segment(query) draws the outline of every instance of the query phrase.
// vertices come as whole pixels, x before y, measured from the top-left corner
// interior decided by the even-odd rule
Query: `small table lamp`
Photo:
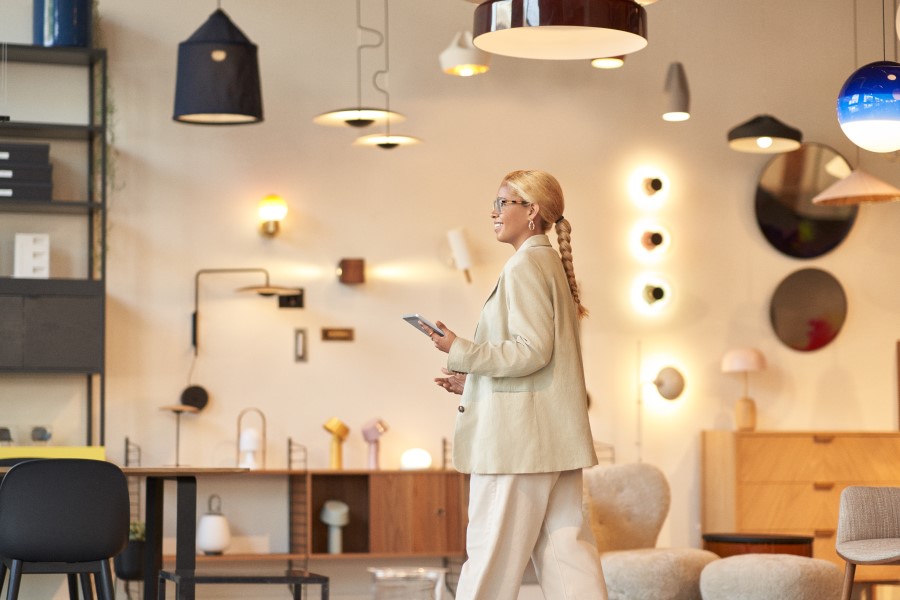
[[[333,417],[323,424],[324,429],[332,434],[330,450],[330,467],[333,469],[342,469],[342,444],[349,434],[349,427],[336,417]]]
[[[349,508],[347,504],[341,501],[335,500],[329,500],[324,503],[320,516],[320,520],[328,526],[328,553],[333,554],[340,554],[342,551],[342,528],[348,524],[349,520]]]
[[[743,374],[744,390],[743,395],[737,402],[735,406],[735,426],[738,431],[753,431],[756,427],[756,406],[754,400],[749,396],[748,387],[748,373],[766,369],[766,363],[764,355],[758,350],[754,348],[745,347],[728,350],[722,357],[721,370],[725,373],[739,373]]]
[[[368,445],[368,468],[376,471],[379,467],[379,439],[388,429],[388,424],[381,419],[376,418],[369,421],[363,426],[363,436]]]

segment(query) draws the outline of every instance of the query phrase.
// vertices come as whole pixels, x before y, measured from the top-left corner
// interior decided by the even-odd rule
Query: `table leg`
[[[146,543],[144,559],[144,589],[143,598],[152,599],[157,598],[158,574],[162,567],[163,506],[163,499],[164,479],[155,477],[147,477],[145,487],[145,507]]]
[[[189,574],[181,582],[178,588],[177,600],[194,600],[195,594],[195,584],[193,578],[196,567],[196,500],[196,476],[179,476],[176,478],[177,484],[177,518],[176,549],[176,572],[180,574]]]

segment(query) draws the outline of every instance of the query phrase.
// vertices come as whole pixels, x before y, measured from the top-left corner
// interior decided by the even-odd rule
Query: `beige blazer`
[[[448,369],[468,374],[457,419],[453,447],[454,466],[462,472],[486,474],[555,472],[597,465],[587,413],[587,402],[576,310],[559,255],[545,234],[529,237],[506,263],[495,288],[483,308],[473,341],[457,337],[449,350]]]

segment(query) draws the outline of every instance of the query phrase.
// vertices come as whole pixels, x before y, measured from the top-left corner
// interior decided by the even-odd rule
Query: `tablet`
[[[421,326],[419,322],[423,323],[430,328],[442,338],[445,334],[443,331],[428,319],[418,314],[408,314],[401,317],[406,321],[427,335],[429,335],[427,331]]]

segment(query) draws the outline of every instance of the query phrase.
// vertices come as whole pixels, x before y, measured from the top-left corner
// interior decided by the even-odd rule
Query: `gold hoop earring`
[[[534,231],[535,229],[535,225],[533,220],[529,220],[529,226],[528,226],[530,231]]]

